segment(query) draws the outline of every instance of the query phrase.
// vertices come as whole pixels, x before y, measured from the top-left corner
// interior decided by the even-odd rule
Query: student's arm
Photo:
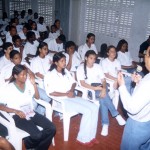
[[[34,96],[37,100],[38,99],[40,98],[39,95],[38,89],[36,84],[35,81],[35,77],[31,75],[30,76],[30,81],[34,88],[35,93]]]
[[[69,61],[66,67],[66,68],[69,72],[72,66],[72,60],[73,54],[69,54]]]
[[[36,76],[42,79],[44,79],[44,75],[38,72],[39,73],[35,73]]]
[[[54,54],[59,52],[56,51],[50,50],[49,50],[49,52]]]
[[[108,73],[104,73],[106,77],[112,80],[117,81],[117,78],[114,77]]]
[[[82,85],[84,87],[95,91],[96,90],[100,90],[101,91],[102,90],[102,86],[98,86],[94,87],[96,86],[91,86],[91,85],[86,83],[84,80],[80,80],[81,87]]]
[[[133,65],[129,66],[127,66],[121,65],[122,70],[123,69],[126,69],[135,68]]]
[[[25,115],[23,111],[22,113],[22,111],[11,108],[7,107],[4,105],[0,104],[0,110],[10,113],[14,113],[20,117],[21,118],[26,118],[26,116]]]

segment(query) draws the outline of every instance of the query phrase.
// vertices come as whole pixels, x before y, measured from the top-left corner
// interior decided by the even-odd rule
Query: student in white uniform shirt
[[[16,35],[17,33],[16,27],[14,26],[10,26],[9,29],[9,31],[6,36],[6,42],[10,42],[13,43],[12,40],[12,36]]]
[[[109,122],[108,111],[110,111],[111,115],[117,120],[119,125],[123,125],[125,124],[125,120],[119,114],[119,113],[115,108],[108,94],[108,89],[107,91],[105,76],[102,69],[100,65],[95,63],[96,59],[96,55],[95,51],[91,50],[90,50],[86,52],[85,56],[85,60],[84,64],[81,64],[77,69],[77,79],[83,87],[91,89],[95,91],[96,99],[99,100],[100,105],[100,109],[102,128],[101,135],[106,136],[108,135],[108,130]]]
[[[54,24],[56,27],[56,32],[58,35],[58,36],[64,33],[63,32],[63,31],[60,25],[60,20],[58,19],[56,19],[54,23]]]
[[[37,24],[34,20],[31,24],[31,26],[32,30],[30,31],[33,31],[35,34],[37,40],[41,39],[40,38],[40,35],[38,30],[37,29]]]
[[[38,16],[38,14],[39,13],[35,12],[32,20],[37,23],[38,23],[39,19]]]
[[[56,130],[55,125],[51,122],[45,117],[35,112],[34,113],[32,100],[33,96],[37,99],[39,99],[39,95],[38,91],[37,86],[35,83],[34,76],[29,75],[29,81],[27,78],[27,70],[25,66],[21,65],[15,65],[12,71],[12,78],[8,86],[4,87],[4,89],[0,91],[0,95],[1,103],[6,104],[8,105],[6,106],[1,104],[0,106],[0,110],[1,110],[5,111],[11,114],[13,118],[17,127],[27,132],[30,136],[24,139],[24,142],[26,149],[34,148],[37,150],[48,150],[49,147],[56,132]],[[39,130],[36,125],[40,126],[44,129],[41,131]]]
[[[25,25],[24,24],[23,28],[18,34],[20,37],[23,43],[26,43],[26,39],[27,39],[26,35],[28,31],[28,27]]]
[[[52,40],[52,39],[56,39],[59,35],[60,34],[56,32],[56,26],[55,25],[51,25],[51,30],[49,34],[49,37],[48,38]]]
[[[129,51],[128,50],[128,45],[127,41],[126,41],[123,39],[119,41],[117,47],[118,54],[117,59],[119,60],[121,64],[121,68],[126,70],[130,73],[133,73],[136,69],[137,65],[133,60]]]
[[[27,41],[24,47],[23,54],[23,60],[26,60],[29,64],[29,60],[34,57],[35,57],[37,49],[38,45],[39,47],[39,42],[37,41],[35,37],[35,33],[31,31],[28,31],[26,37],[27,35]]]
[[[31,66],[31,69],[35,75],[38,81],[40,87],[44,89],[43,81],[45,74],[49,71],[52,60],[50,60],[47,54],[48,54],[48,47],[47,43],[43,42],[42,41],[39,45],[36,55],[36,57],[32,59],[30,66]]]
[[[98,53],[97,49],[94,43],[95,41],[95,35],[92,33],[88,33],[86,40],[86,42],[83,46],[82,44],[78,49],[78,52],[82,60],[83,61],[84,61],[85,53],[89,50],[94,50],[97,55]]]
[[[22,41],[19,35],[16,35],[12,37],[13,44],[14,46],[13,50],[18,50],[16,51],[20,52],[22,58],[22,55],[24,47],[22,44]]]
[[[66,68],[67,70],[72,72],[76,72],[77,68],[81,63],[82,61],[77,51],[75,51],[76,46],[74,42],[72,41],[68,41],[67,43],[66,41],[65,48],[65,53],[64,53],[66,57],[66,65],[67,63]]]
[[[63,44],[66,40],[66,39],[65,35],[61,34],[57,39],[54,39],[52,40],[48,38],[43,41],[46,42],[48,44],[48,48],[50,52],[56,54],[54,53],[61,52],[65,49],[63,49]]]
[[[39,17],[39,23],[37,23],[37,30],[39,31],[41,39],[43,40],[47,38],[48,38],[48,33],[46,25],[44,22],[44,17]]]
[[[56,53],[53,57],[53,63],[51,66],[50,70],[46,75],[44,79],[44,83],[46,91],[47,94],[51,97],[55,97],[60,98],[64,101],[66,109],[68,109],[70,111],[74,111],[82,114],[81,124],[80,125],[80,129],[77,138],[77,142],[83,145],[90,147],[97,143],[98,144],[99,142],[95,139],[96,135],[97,128],[98,114],[98,106],[90,102],[79,97],[74,97],[74,95],[75,81],[67,70],[66,68],[65,70],[66,62],[65,55],[59,52],[60,53]]]
[[[13,49],[13,44],[9,42],[6,42],[6,44],[5,42],[3,46],[4,56],[3,55],[0,59],[0,71],[1,73],[1,69],[6,65],[11,63],[10,58],[10,54],[9,56],[10,53]]]
[[[117,95],[119,94],[117,89],[118,89],[117,75],[120,70],[121,72],[121,66],[120,62],[116,59],[117,55],[116,48],[114,46],[110,45],[110,47],[109,45],[106,51],[107,55],[107,59],[106,57],[105,59],[101,61],[101,65],[104,73],[106,77],[107,78],[113,81],[114,81],[113,88],[114,86],[114,90],[112,91],[111,92],[112,96],[114,96],[114,94],[118,94]],[[127,76],[125,76],[126,85],[128,89],[129,92],[131,92],[131,77]],[[118,106],[119,96],[116,96],[116,99],[113,99],[113,103],[116,109],[117,109]]]
[[[149,73],[142,79],[140,75],[138,74],[133,74],[132,79],[133,77],[133,81],[137,84],[134,90],[132,95],[129,94],[126,88],[122,73],[119,73],[118,78],[118,82],[120,86],[119,89],[121,100],[125,109],[128,111],[129,118],[128,119],[123,133],[121,145],[121,150],[150,150],[150,96],[149,92],[150,86],[150,73]],[[150,47],[148,47],[145,57],[145,65],[148,71],[150,71]]]

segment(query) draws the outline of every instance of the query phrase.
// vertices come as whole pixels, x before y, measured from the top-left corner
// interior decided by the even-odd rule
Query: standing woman
[[[37,86],[35,83],[34,76],[30,76],[28,81],[28,79],[27,70],[25,66],[21,65],[15,65],[12,71],[12,78],[10,82],[7,87],[4,88],[0,93],[0,97],[4,104],[7,104],[7,106],[1,104],[0,106],[0,110],[1,110],[5,111],[11,114],[13,118],[17,127],[25,131],[31,135],[25,139],[24,142],[27,149],[32,148],[36,148],[36,150],[48,150],[48,149],[55,134],[56,130],[54,125],[48,119],[37,113],[33,110],[32,98],[33,96],[37,99],[39,99],[39,95],[38,91]],[[36,125],[40,126],[44,129],[41,131],[39,130]],[[8,93],[9,90],[9,95]]]
[[[64,101],[66,109],[70,111],[77,112],[83,115],[82,116],[79,132],[77,137],[77,141],[78,143],[86,146],[91,147],[95,144],[96,144],[100,143],[96,140],[97,123],[98,119],[98,107],[94,104],[90,102],[79,97],[75,97],[74,95],[74,91],[75,87],[76,86],[75,81],[66,68],[65,70],[66,64],[66,60],[65,55],[60,52],[58,53],[56,53],[53,57],[53,63],[51,66],[50,70],[46,75],[44,79],[45,87],[47,95],[49,95],[51,97],[57,97],[62,99],[62,101]]]
[[[133,81],[137,84],[134,90],[132,95],[129,94],[126,88],[124,80],[122,73],[119,73],[118,78],[119,86],[120,84],[119,90],[122,102],[124,107],[128,112],[129,117],[127,121],[126,125],[124,129],[123,138],[122,136],[121,150],[149,150],[150,148],[150,96],[149,92],[150,86],[150,73],[146,75],[143,79],[137,74],[133,74],[132,79],[133,77]],[[145,57],[145,65],[148,71],[150,71],[150,47],[148,47]]]

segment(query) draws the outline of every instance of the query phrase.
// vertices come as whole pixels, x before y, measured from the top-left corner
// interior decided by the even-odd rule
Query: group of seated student
[[[56,130],[55,125],[44,116],[45,110],[42,106],[37,104],[34,100],[34,98],[39,99],[39,98],[49,103],[51,102],[51,98],[55,97],[59,97],[63,100],[68,111],[75,111],[83,115],[82,116],[79,131],[77,136],[76,143],[90,147],[100,142],[96,139],[99,111],[100,108],[101,123],[102,125],[101,136],[108,136],[109,122],[108,112],[111,112],[112,117],[116,119],[119,125],[125,125],[126,123],[113,104],[112,99],[109,94],[108,86],[106,82],[106,78],[112,79],[114,86],[114,90],[119,90],[119,86],[121,86],[123,81],[127,90],[131,95],[133,93],[132,80],[132,76],[124,76],[125,81],[120,80],[118,83],[117,75],[122,69],[136,76],[136,68],[138,63],[134,62],[128,50],[128,43],[123,39],[119,41],[116,47],[112,45],[108,46],[105,43],[105,51],[100,53],[105,57],[97,64],[95,63],[98,56],[98,51],[95,44],[95,35],[92,33],[88,33],[84,44],[77,48],[76,44],[72,41],[67,41],[60,25],[60,20],[55,20],[54,24],[51,27],[50,33],[48,33],[43,17],[38,17],[38,13],[34,13],[29,8],[27,16],[23,10],[20,17],[17,11],[15,11],[14,16],[15,18],[10,22],[9,31],[4,32],[6,35],[6,40],[3,44],[3,55],[0,59],[0,109],[9,113],[13,118],[17,127],[29,133],[29,137],[24,139],[24,142],[27,149],[34,148],[37,150],[47,150],[55,134]],[[100,105],[97,105],[74,94],[77,81],[82,87],[95,91],[95,96]],[[5,15],[0,23],[4,26],[8,25],[8,19],[5,12],[3,15]],[[41,126],[44,131],[39,131],[35,125]],[[27,116],[26,107],[28,107],[31,114]],[[73,71],[75,79],[71,74]],[[91,93],[89,92],[89,97],[91,97]]]

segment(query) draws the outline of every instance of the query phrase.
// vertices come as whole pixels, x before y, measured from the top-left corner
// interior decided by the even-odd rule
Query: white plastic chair
[[[60,98],[52,96],[49,98],[52,98],[53,102],[52,100],[52,110],[54,111],[58,111],[56,112],[62,113],[63,117],[63,125],[64,137],[64,141],[68,141],[69,133],[70,121],[71,117],[75,116],[79,113],[78,112],[70,111],[66,110],[65,103],[64,105],[64,100]]]
[[[8,130],[8,139],[10,142],[11,143],[12,143],[16,150],[22,150],[22,139],[28,136],[31,136],[28,133],[20,129],[15,126],[15,123],[12,117],[7,113],[3,111],[0,111],[8,120],[7,120],[0,116],[0,123],[5,126]],[[50,104],[44,101],[39,99],[40,100],[37,100],[35,99],[36,102],[44,107],[45,107],[46,111],[45,114],[47,118],[51,121],[52,121],[52,108]],[[54,146],[55,144],[54,139],[53,138],[52,143]],[[42,128],[38,126],[39,129],[42,130]]]

